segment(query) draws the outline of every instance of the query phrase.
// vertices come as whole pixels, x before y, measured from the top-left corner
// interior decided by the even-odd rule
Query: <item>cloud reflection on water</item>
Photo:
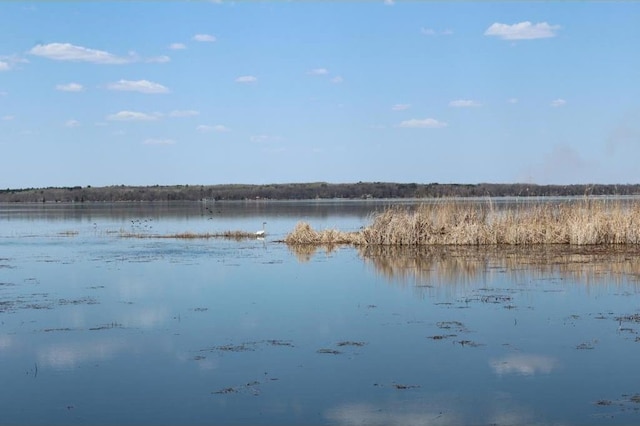
[[[363,403],[352,403],[338,406],[327,411],[325,415],[329,420],[339,425],[387,425],[410,426],[416,425],[427,426],[441,425],[445,426],[464,423],[454,415],[450,414],[444,414],[436,409],[417,406],[409,407],[403,406],[402,409],[391,409],[387,407],[382,408],[374,405]]]
[[[56,369],[72,369],[77,367],[84,363],[102,361],[113,358],[119,352],[125,349],[131,349],[125,345],[123,341],[114,339],[97,339],[89,341],[60,343],[48,345],[37,350],[37,359],[39,365],[49,367]]]
[[[516,374],[528,376],[539,374],[548,374],[557,368],[558,364],[557,360],[551,357],[532,354],[517,354],[506,356],[502,358],[491,360],[490,365],[496,374],[500,376],[510,374]]]

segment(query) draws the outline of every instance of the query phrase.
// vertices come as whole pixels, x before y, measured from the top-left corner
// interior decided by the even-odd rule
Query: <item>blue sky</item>
[[[230,2],[220,1],[106,2],[0,2],[0,188],[122,185],[384,181],[430,183],[528,182],[542,184],[600,183],[639,183],[640,146],[640,2],[439,2],[397,1],[306,2]]]

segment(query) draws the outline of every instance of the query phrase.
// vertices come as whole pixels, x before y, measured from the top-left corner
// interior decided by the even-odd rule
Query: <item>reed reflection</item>
[[[634,247],[615,248],[598,246],[588,247],[545,246],[537,247],[482,247],[470,246],[466,247],[440,246],[414,247],[372,246],[357,249],[363,261],[373,266],[378,273],[389,280],[402,282],[413,281],[416,285],[433,284],[462,284],[482,281],[498,274],[508,274],[510,279],[538,279],[556,277],[578,281],[587,284],[617,284],[630,281],[637,282],[640,278],[640,251]]]

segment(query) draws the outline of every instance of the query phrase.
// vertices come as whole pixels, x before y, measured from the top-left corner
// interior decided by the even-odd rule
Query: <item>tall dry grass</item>
[[[601,245],[640,244],[640,203],[626,204],[604,200],[587,200],[581,202],[517,206],[498,208],[491,202],[476,204],[448,201],[432,204],[424,204],[415,208],[393,207],[374,215],[371,224],[358,232],[343,232],[335,230],[315,231],[307,223],[301,222],[285,240],[286,244],[349,244],[361,246],[376,245],[410,246],[431,245],[531,245],[548,244]]]

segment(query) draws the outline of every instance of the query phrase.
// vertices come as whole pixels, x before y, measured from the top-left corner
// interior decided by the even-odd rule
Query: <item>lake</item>
[[[1,204],[0,211],[0,423],[9,424],[264,424],[396,425],[640,424],[640,306],[640,252],[639,248],[564,247],[510,248],[438,247],[411,249],[334,247],[330,248],[290,248],[279,242],[302,219],[318,229],[356,230],[368,223],[371,214],[392,201],[356,201],[69,204]],[[259,231],[267,222],[264,240],[124,238],[125,233],[151,237],[183,232]]]

